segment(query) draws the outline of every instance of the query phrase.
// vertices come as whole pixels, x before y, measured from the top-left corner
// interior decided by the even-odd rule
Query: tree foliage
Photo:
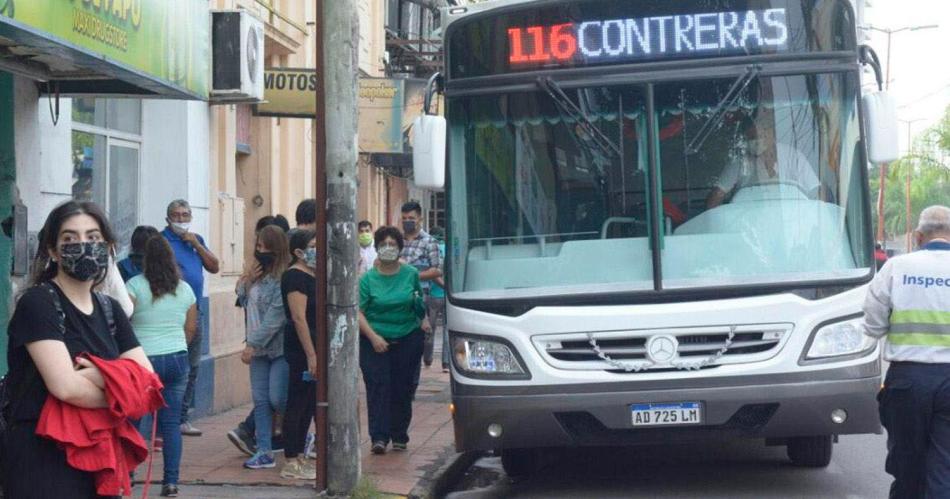
[[[885,184],[884,207],[884,228],[888,237],[905,233],[914,228],[919,214],[924,208],[936,204],[950,206],[950,107],[948,107],[942,119],[914,140],[910,152],[902,158],[889,165]],[[877,194],[879,186],[880,169],[876,166],[872,166],[869,173],[870,188],[875,227],[877,223]],[[906,181],[909,175],[911,181],[910,192],[911,218],[909,227],[906,212]]]

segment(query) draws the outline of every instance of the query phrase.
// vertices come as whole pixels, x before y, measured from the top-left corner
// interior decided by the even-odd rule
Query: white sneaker
[[[307,434],[304,449],[304,457],[311,459],[316,459],[317,456],[315,444],[316,444],[315,434],[311,432]]]

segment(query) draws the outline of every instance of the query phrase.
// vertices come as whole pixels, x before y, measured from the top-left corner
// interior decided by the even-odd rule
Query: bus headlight
[[[456,368],[464,375],[472,377],[505,377],[519,379],[528,379],[530,376],[512,346],[502,339],[477,336],[469,336],[452,333],[453,358]]]
[[[819,359],[865,353],[874,348],[877,340],[864,334],[863,316],[843,321],[833,323],[820,327],[814,334],[805,359]]]

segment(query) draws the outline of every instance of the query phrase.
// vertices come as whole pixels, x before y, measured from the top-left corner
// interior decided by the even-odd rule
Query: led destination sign
[[[579,66],[594,64],[672,58],[714,56],[735,54],[784,52],[788,50],[789,30],[785,8],[719,12],[618,19],[591,20],[508,28],[508,64],[511,71],[562,65]]]

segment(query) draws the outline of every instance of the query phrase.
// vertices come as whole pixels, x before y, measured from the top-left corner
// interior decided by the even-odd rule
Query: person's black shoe
[[[176,484],[164,484],[162,488],[160,496],[165,497],[177,497],[179,493],[179,490]]]
[[[240,425],[236,429],[229,431],[227,434],[229,441],[233,444],[243,453],[250,457],[252,457],[256,451],[256,440]]]
[[[386,443],[382,441],[378,441],[373,443],[372,447],[371,452],[376,455],[381,455],[386,453]]]
[[[392,442],[392,450],[402,452],[407,450],[407,443]]]

